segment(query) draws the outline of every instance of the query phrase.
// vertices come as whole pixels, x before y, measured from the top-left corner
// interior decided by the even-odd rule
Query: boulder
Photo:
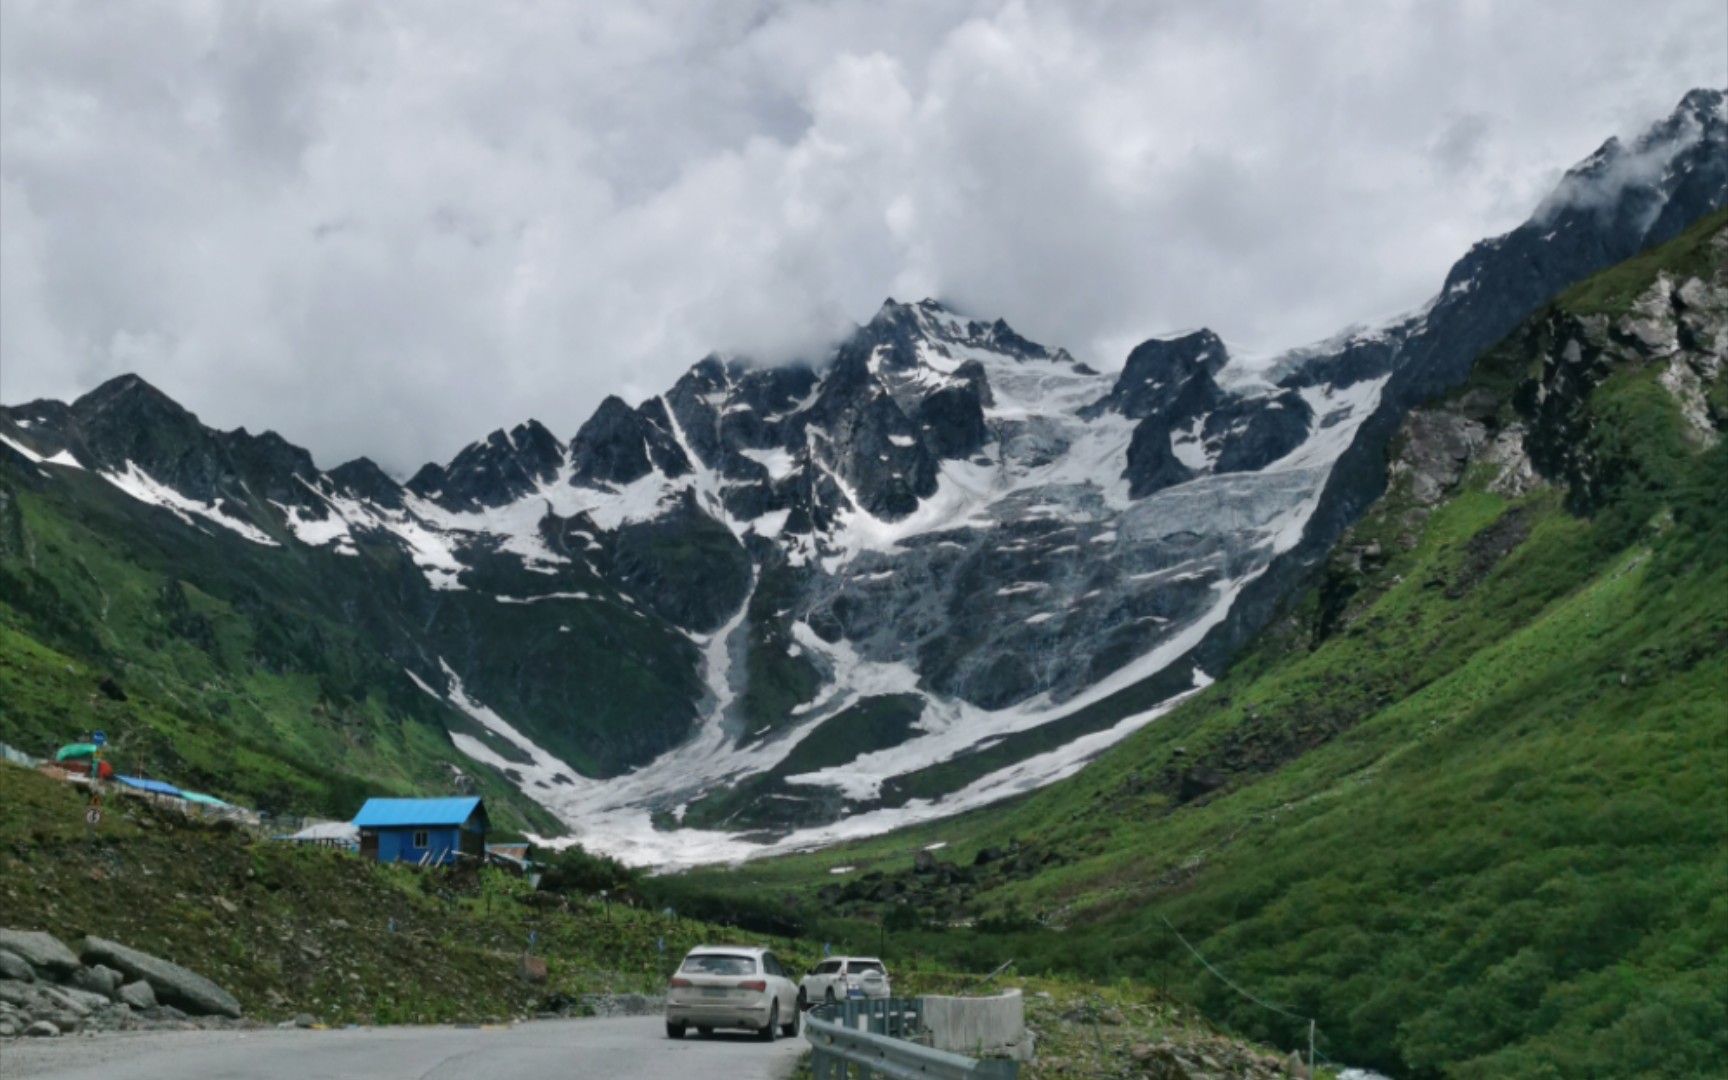
[[[0,979],[14,980],[24,982],[32,982],[35,978],[34,970],[29,963],[22,958],[11,952],[0,951]]]
[[[60,1035],[60,1029],[52,1022],[45,1020],[40,1020],[29,1025],[24,1031],[25,1035],[31,1037],[54,1037]]]
[[[65,1009],[80,1018],[108,1008],[113,1003],[106,994],[89,991],[70,986],[54,987],[43,985],[39,988],[45,996],[62,1004]]]
[[[112,999],[124,980],[122,975],[111,968],[101,965],[80,968],[66,981],[72,987]]]
[[[0,950],[12,953],[26,961],[38,972],[50,972],[58,975],[69,974],[79,967],[78,957],[59,940],[44,932],[0,929]]]
[[[14,981],[0,981],[0,1002],[20,1009],[29,1010],[35,1002],[39,1000],[39,991],[36,986]]]
[[[87,963],[100,963],[117,969],[132,978],[147,981],[160,999],[196,1014],[214,1014],[238,1018],[243,1013],[238,999],[210,980],[176,964],[107,940],[91,936],[84,939],[82,953]]]
[[[306,1029],[311,1029],[317,1022],[315,1018],[311,1014],[301,1013],[295,1016],[292,1022],[293,1028]]]
[[[107,998],[71,988],[58,987],[42,982],[27,984],[14,982],[0,982],[0,1002],[27,1014],[40,1017],[50,1014],[71,1016],[75,1019],[87,1016],[96,1008],[105,1007],[109,1004]]]
[[[153,989],[147,981],[138,980],[122,985],[118,991],[119,1001],[135,1010],[143,1010],[157,1006],[157,999]]]

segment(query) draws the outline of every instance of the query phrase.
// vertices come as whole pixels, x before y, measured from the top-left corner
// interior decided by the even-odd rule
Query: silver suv
[[[800,1022],[797,989],[773,953],[760,947],[711,946],[692,949],[669,982],[666,1010],[666,1030],[669,1038],[682,1039],[691,1025],[704,1037],[717,1028],[743,1028],[755,1031],[762,1040],[771,1041],[778,1035],[797,1036]]]
[[[831,957],[812,967],[800,982],[798,996],[800,1007],[806,1009],[815,1004],[835,1001],[846,998],[886,998],[891,996],[891,981],[881,960],[868,957]]]

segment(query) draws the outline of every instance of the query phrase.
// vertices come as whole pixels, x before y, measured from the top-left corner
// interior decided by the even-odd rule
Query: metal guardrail
[[[875,1080],[878,1076],[890,1080],[1017,1080],[1019,1063],[1011,1060],[979,1060],[926,1046],[912,1040],[922,1033],[923,1005],[921,999],[852,999],[816,1006],[805,1016],[804,1033],[813,1048],[813,1070],[816,1080]]]

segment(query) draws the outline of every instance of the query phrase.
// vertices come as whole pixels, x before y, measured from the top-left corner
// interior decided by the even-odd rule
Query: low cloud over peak
[[[136,370],[217,425],[279,429],[330,465],[365,451],[399,473],[534,414],[566,439],[608,393],[634,400],[663,389],[693,360],[714,350],[774,358],[815,354],[890,296],[939,296],[1104,368],[1142,337],[1203,324],[1252,350],[1299,343],[1364,317],[1419,304],[1472,241],[1522,220],[1574,159],[1668,111],[1692,85],[1721,85],[1728,13],[1714,0],[1643,7],[1605,0],[1389,10],[1379,4],[1131,5],[1113,11],[1053,3],[838,3],[619,6],[6,3],[0,22],[0,400],[75,396],[118,372]]]

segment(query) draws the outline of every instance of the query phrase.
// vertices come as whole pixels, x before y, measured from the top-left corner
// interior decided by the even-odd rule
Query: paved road
[[[807,1045],[802,1037],[763,1044],[744,1034],[720,1033],[709,1039],[668,1040],[660,1017],[531,1022],[508,1030],[411,1028],[317,1031],[191,1032],[127,1033],[89,1037],[10,1041],[0,1045],[0,1080],[40,1077],[56,1080],[460,1080],[514,1080],[519,1077],[537,1080],[680,1080],[710,1076],[727,1080],[783,1080]]]

